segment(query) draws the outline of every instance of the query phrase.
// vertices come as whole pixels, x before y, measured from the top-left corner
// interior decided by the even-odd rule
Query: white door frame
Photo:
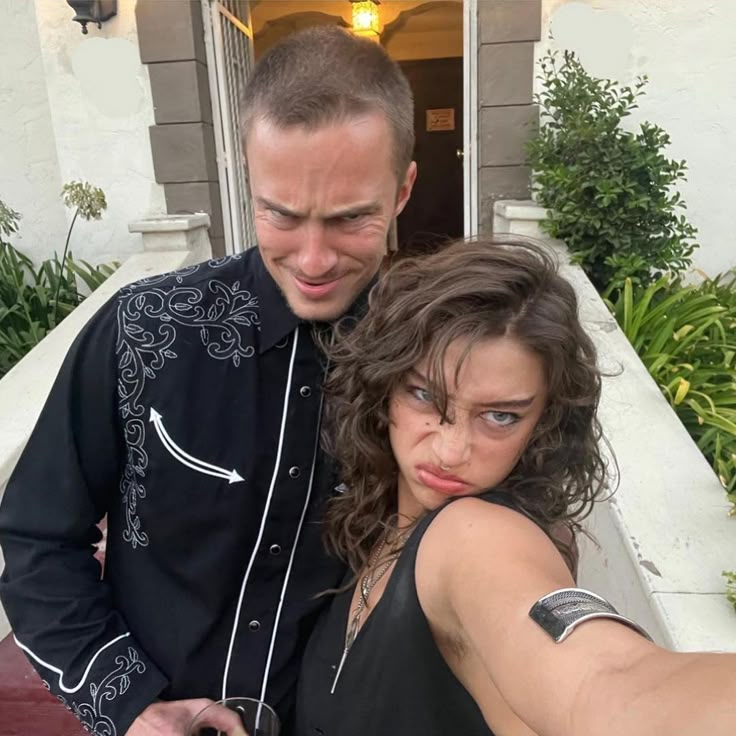
[[[232,61],[232,54],[241,55],[240,63],[245,62],[248,68],[253,67],[253,35],[249,7],[245,5],[248,17],[244,19],[237,18],[220,0],[201,0],[205,33],[205,42],[213,117],[213,122],[226,254],[233,254],[255,245],[252,210],[239,129],[239,101],[235,88],[245,83],[245,79],[234,79],[228,66]],[[247,49],[237,47],[237,40],[248,39]]]
[[[479,227],[478,206],[478,74],[478,0],[463,0],[463,83],[464,99],[463,130],[464,212],[464,233],[466,237],[478,236]]]

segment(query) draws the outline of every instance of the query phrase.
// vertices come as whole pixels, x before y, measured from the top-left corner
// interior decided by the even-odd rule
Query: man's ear
[[[402,212],[410,197],[417,175],[417,165],[415,161],[411,161],[408,167],[403,181],[400,186],[398,191],[396,207],[394,213],[395,218]]]

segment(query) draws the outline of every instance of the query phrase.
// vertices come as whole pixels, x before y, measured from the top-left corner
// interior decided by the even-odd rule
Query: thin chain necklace
[[[369,558],[367,571],[360,581],[360,595],[358,603],[353,612],[346,634],[344,649],[336,673],[330,693],[333,694],[348,654],[357,637],[362,615],[366,607],[370,594],[377,584],[387,572],[400,554],[404,543],[411,530],[410,529],[398,534],[392,545],[395,547],[380,566],[376,567],[387,542],[387,534],[383,537],[374,554]]]

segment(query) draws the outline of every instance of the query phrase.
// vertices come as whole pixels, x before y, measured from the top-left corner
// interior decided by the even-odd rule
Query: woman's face
[[[479,341],[467,355],[455,383],[456,365],[467,343],[459,341],[452,343],[445,356],[444,371],[448,394],[448,422],[441,423],[439,414],[432,401],[426,376],[427,366],[423,361],[413,369],[391,396],[389,408],[391,446],[398,465],[399,514],[413,518],[440,506],[452,497],[476,495],[497,485],[508,476],[526,447],[546,404],[546,386],[542,361],[513,338],[501,337]]]

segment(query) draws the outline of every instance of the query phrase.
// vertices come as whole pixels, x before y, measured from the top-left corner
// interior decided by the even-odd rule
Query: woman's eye
[[[431,395],[427,389],[413,386],[408,386],[408,392],[416,399],[422,403],[432,403],[432,399]]]
[[[494,425],[503,427],[511,425],[519,421],[520,417],[516,414],[508,412],[489,411],[482,415],[485,420]]]

